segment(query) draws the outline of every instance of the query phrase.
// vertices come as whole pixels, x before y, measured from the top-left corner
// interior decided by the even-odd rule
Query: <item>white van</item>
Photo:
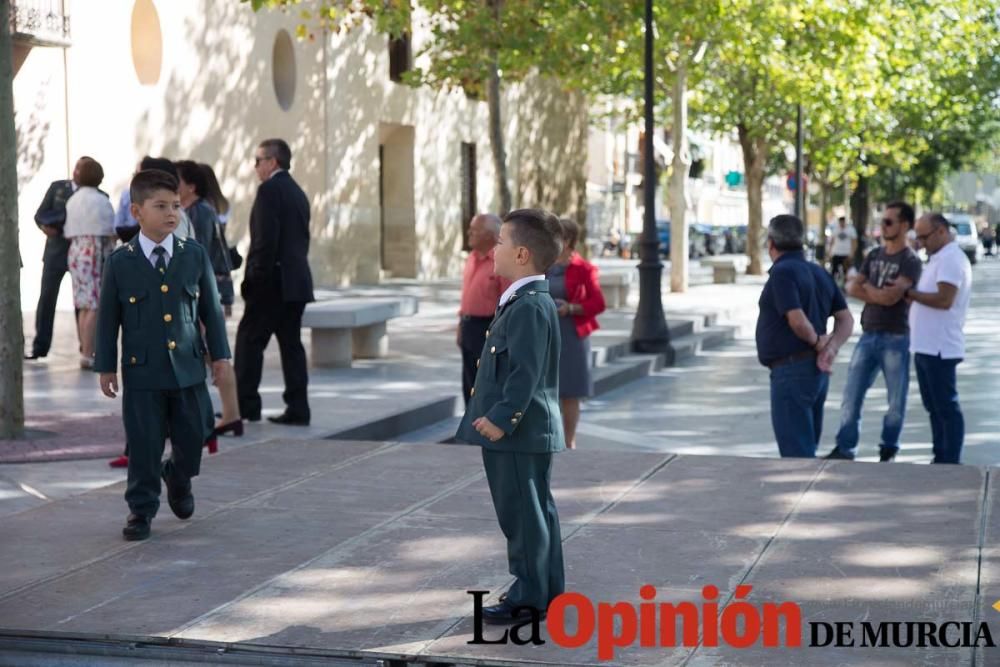
[[[973,265],[984,255],[984,249],[979,239],[975,220],[967,213],[946,213],[945,216],[952,225],[954,237],[960,247],[965,253]]]

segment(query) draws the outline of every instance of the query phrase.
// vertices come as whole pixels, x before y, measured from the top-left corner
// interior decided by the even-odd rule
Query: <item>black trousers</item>
[[[462,363],[463,399],[467,405],[475,380],[477,369],[476,365],[481,355],[486,338],[486,332],[492,320],[490,317],[463,317],[460,322]]]
[[[36,310],[35,325],[36,332],[32,347],[32,353],[37,356],[42,357],[46,356],[50,350],[53,336],[54,321],[57,302],[62,281],[67,271],[65,264],[51,263],[44,263],[43,268],[40,293]]]
[[[234,363],[240,412],[244,418],[259,418],[262,406],[259,388],[262,375],[265,350],[273,334],[278,340],[285,389],[283,396],[289,414],[294,417],[308,420],[311,416],[307,395],[308,377],[306,354],[301,339],[301,322],[306,302],[286,302],[281,299],[280,283],[260,287],[246,299],[244,313],[237,330]]]

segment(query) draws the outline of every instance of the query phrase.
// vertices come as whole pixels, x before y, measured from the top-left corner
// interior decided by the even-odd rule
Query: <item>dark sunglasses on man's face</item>
[[[254,165],[257,166],[264,160],[271,159],[270,157],[266,156],[265,157],[255,156],[254,159]]]
[[[884,218],[881,220],[881,224],[886,227],[890,227],[894,225],[896,221],[893,220],[889,218]]]

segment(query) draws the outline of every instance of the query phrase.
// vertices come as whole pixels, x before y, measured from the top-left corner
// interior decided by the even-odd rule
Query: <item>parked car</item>
[[[944,214],[953,227],[954,237],[959,246],[965,253],[973,265],[984,255],[984,250],[979,238],[975,222],[971,215],[963,213]]]
[[[706,255],[705,239],[710,230],[709,226],[698,223],[689,223],[689,258],[694,259]],[[661,256],[668,259],[670,255],[671,241],[671,221],[662,219],[656,221],[657,233],[659,240],[659,249]]]

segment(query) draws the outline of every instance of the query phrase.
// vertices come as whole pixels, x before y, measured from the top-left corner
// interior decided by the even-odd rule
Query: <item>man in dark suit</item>
[[[250,218],[250,244],[241,291],[246,306],[236,336],[235,365],[240,414],[250,421],[259,421],[261,413],[260,383],[262,372],[264,351],[273,334],[278,340],[285,386],[283,397],[287,408],[282,415],[267,419],[278,424],[308,425],[311,417],[307,395],[308,376],[305,350],[301,341],[301,322],[306,303],[314,300],[312,278],[308,264],[310,205],[307,197],[289,173],[292,151],[282,139],[267,139],[258,146],[255,153],[255,169],[260,182]]]
[[[36,313],[35,325],[36,333],[31,352],[24,355],[26,359],[33,360],[46,357],[51,347],[55,313],[60,288],[63,278],[68,271],[68,253],[70,242],[62,235],[66,217],[66,202],[78,188],[77,181],[81,164],[92,158],[82,157],[76,162],[72,180],[59,180],[51,183],[42,202],[35,215],[35,222],[47,237],[43,255],[43,269],[40,293]]]

